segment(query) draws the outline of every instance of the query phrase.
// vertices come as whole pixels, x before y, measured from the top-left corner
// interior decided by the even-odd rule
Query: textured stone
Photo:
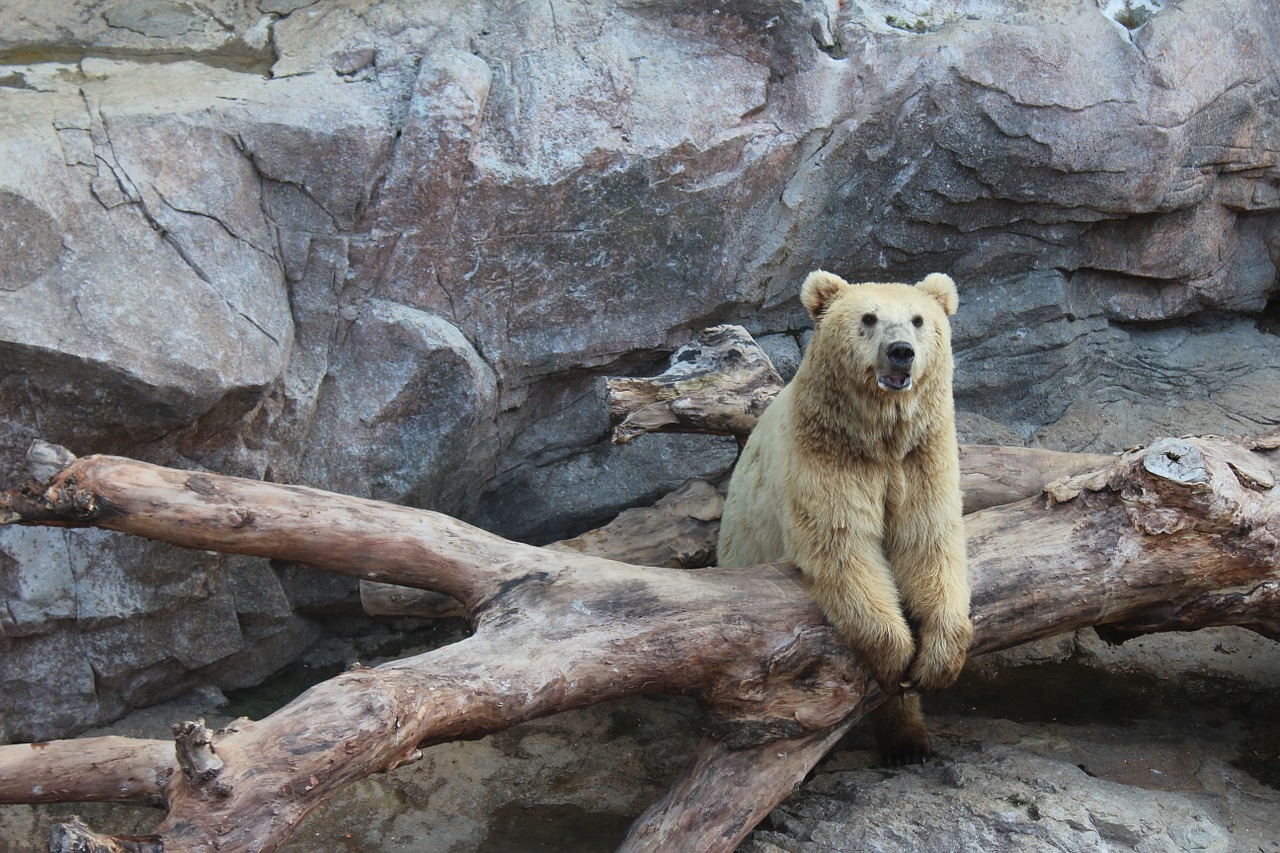
[[[1072,762],[1084,754],[1077,745],[1025,745],[1018,751],[998,743],[980,750],[961,747],[955,761],[943,761],[889,775],[873,769],[829,772],[771,815],[774,830],[757,832],[741,849],[746,853],[801,853],[839,851],[946,853],[958,850],[1010,850],[1103,851],[1117,848],[1142,853],[1201,850],[1222,853],[1239,850],[1224,815],[1210,805],[1215,798],[1163,791],[1158,798],[1102,778]],[[1231,771],[1219,762],[1211,762],[1217,772]],[[1164,758],[1149,758],[1151,764],[1161,764]]]
[[[344,492],[386,500],[453,508],[487,467],[476,463],[476,456],[483,460],[496,412],[496,381],[492,371],[461,333],[441,317],[382,300],[370,300],[351,321],[344,350],[330,364],[321,387],[315,417],[327,427],[304,451],[303,480],[323,486],[342,482]]]
[[[0,740],[37,740],[56,737],[168,697],[217,677],[218,682],[234,688],[256,683],[315,640],[319,631],[298,616],[267,561],[177,550],[153,542],[128,539],[100,531],[0,527],[0,643],[4,664],[0,669]]]

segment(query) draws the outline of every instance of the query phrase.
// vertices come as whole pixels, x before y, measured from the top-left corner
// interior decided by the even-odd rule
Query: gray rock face
[[[733,442],[671,438],[612,448],[598,397],[600,375],[644,371],[708,323],[742,322],[790,359],[808,324],[795,295],[805,272],[823,266],[854,280],[912,280],[940,268],[960,281],[958,399],[967,436],[1105,451],[1167,433],[1258,431],[1277,423],[1280,89],[1274,65],[1280,22],[1263,0],[1122,4],[1072,0],[1032,3],[629,2],[527,6],[469,3],[121,0],[15,1],[0,6],[0,475],[15,483],[25,447],[37,436],[85,453],[109,452],[429,506],[534,542],[560,538],[693,477],[720,477],[735,458]],[[298,568],[188,554],[103,537],[73,538],[83,570],[72,571],[66,535],[31,531],[0,536],[8,614],[0,622],[5,737],[49,737],[196,682],[265,671],[314,634],[313,619],[350,599],[349,582],[305,580]],[[69,703],[53,711],[20,662],[38,657]],[[127,617],[139,649],[112,640],[102,619]],[[112,591],[89,611],[79,605],[99,576]],[[170,607],[154,588],[206,591]]]
[[[0,527],[0,646],[5,654],[0,681],[0,741],[34,741],[85,728],[206,683],[217,682],[230,688],[254,685],[316,640],[320,632],[310,620],[294,612],[299,603],[289,599],[280,580],[263,561],[176,550],[153,542],[135,542],[99,531],[59,531]]]
[[[1101,779],[1071,760],[1086,757],[1085,747],[1056,733],[1061,742],[1041,747],[1049,756],[996,743],[960,753],[958,762],[941,762],[890,774],[873,769],[834,771],[821,775],[806,791],[772,814],[773,830],[762,830],[740,849],[745,853],[812,853],[838,851],[877,853],[949,853],[960,850],[1007,851],[1133,851],[1137,853],[1240,850],[1224,818],[1206,807],[1206,799],[1173,792],[1142,796],[1131,787]],[[983,726],[972,735],[991,737],[999,727]],[[1167,756],[1146,756],[1147,763],[1161,764]],[[1216,762],[1209,771],[1232,772]]]

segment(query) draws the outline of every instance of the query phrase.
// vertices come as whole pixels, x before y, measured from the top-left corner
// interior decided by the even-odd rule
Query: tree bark
[[[3,494],[0,509],[11,522],[97,526],[189,547],[302,561],[329,571],[441,591],[461,603],[475,627],[473,636],[454,645],[371,669],[355,669],[315,687],[262,722],[240,721],[217,733],[183,726],[187,742],[158,766],[156,741],[135,741],[136,757],[122,759],[118,739],[0,747],[0,801],[48,802],[48,792],[67,785],[66,799],[107,799],[109,784],[67,783],[77,775],[134,780],[117,798],[166,803],[170,812],[153,837],[118,843],[162,845],[119,849],[268,851],[276,849],[312,808],[346,784],[415,759],[421,746],[496,732],[529,719],[629,694],[667,693],[697,696],[709,713],[708,735],[682,779],[635,824],[623,850],[729,850],[788,793],[845,729],[883,698],[804,594],[794,570],[782,565],[688,571],[635,565],[512,543],[443,515],[299,488],[168,469],[115,457],[70,459],[48,482]],[[1119,637],[1232,623],[1280,640],[1280,491],[1275,487],[1279,431],[1255,440],[1171,438],[1108,460],[1107,466],[1053,482],[1043,495],[967,515],[976,654],[1092,625]],[[32,780],[49,779],[38,794]]]

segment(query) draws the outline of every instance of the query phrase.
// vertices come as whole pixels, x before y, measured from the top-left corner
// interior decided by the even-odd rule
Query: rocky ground
[[[973,661],[958,687],[930,702],[938,757],[926,766],[895,769],[877,767],[870,736],[856,729],[741,847],[743,853],[995,851],[1280,851],[1280,740],[1274,722],[1280,711],[1280,647],[1240,629],[1143,637],[1113,650],[1086,631]],[[432,851],[443,853],[603,853],[614,849],[630,823],[674,776],[698,738],[697,707],[688,700],[654,697],[605,704],[526,724],[477,742],[433,746],[419,763],[355,784],[308,819],[285,849],[289,853]],[[311,666],[265,689],[224,697],[213,689],[134,714],[102,732],[163,737],[172,722],[200,714],[216,725],[243,713],[253,717],[355,655],[386,650],[392,634],[372,633],[353,644],[331,642],[312,651]],[[42,851],[48,825],[78,813],[98,829],[141,833],[151,830],[163,815],[153,809],[80,805],[0,808],[0,851]],[[419,644],[447,640],[452,627],[415,635]]]

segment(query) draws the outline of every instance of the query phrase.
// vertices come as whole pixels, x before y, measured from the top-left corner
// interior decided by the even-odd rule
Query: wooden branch
[[[513,543],[443,515],[378,502],[344,497],[335,503],[332,494],[320,490],[258,482],[144,465],[117,457],[95,456],[76,459],[39,494],[30,485],[0,495],[0,517],[12,523],[100,527],[195,548],[258,556],[294,554],[297,561],[338,573],[431,589],[451,596],[473,610],[509,583],[520,579],[531,565],[558,562],[543,549]]]
[[[600,557],[636,565],[676,568],[703,568],[715,562],[715,543],[724,501],[723,496],[712,484],[699,480],[690,480],[652,506],[626,510],[607,525],[574,538],[550,544],[547,549]]]
[[[614,443],[624,444],[647,432],[705,432],[736,435],[743,444],[759,416],[785,384],[768,358],[742,326],[724,325],[705,330],[698,339],[679,349],[672,355],[668,369],[656,378],[616,377],[606,380],[612,415],[621,421],[614,429]]]
[[[730,851],[779,803],[800,786],[809,771],[862,717],[857,712],[839,724],[815,733],[771,743],[734,749],[708,735],[703,737],[692,760],[678,780],[632,826],[618,853],[658,853],[675,849],[688,850]],[[672,847],[672,839],[677,839],[685,846]],[[768,773],[760,773],[762,767],[768,767]]]
[[[188,783],[195,788],[201,788],[219,795],[225,795],[225,789],[218,784],[218,778],[225,766],[213,745],[213,734],[201,720],[179,723],[172,727],[175,741],[177,762]]]
[[[161,740],[145,740],[111,736],[0,747],[0,803],[104,802],[123,802],[157,806],[165,805],[164,788],[176,767],[173,743]]]
[[[545,546],[551,550],[601,557],[637,565],[677,568],[701,568],[714,563],[716,539],[724,499],[714,487],[705,481],[690,480],[653,506],[626,510],[605,527]],[[466,612],[459,602],[442,594],[399,585],[363,580],[360,584],[362,607],[368,615],[434,619],[462,616]]]
[[[440,650],[371,669],[356,669],[312,689],[262,722],[245,722],[210,736],[208,746],[221,762],[211,787],[189,773],[175,773],[164,790],[170,815],[156,831],[165,851],[272,851],[314,806],[347,783],[413,759],[419,746],[491,733],[529,719],[617,697],[657,692],[696,695],[709,712],[711,737],[670,794],[637,823],[624,849],[729,851],[850,725],[882,699],[804,594],[793,569],[777,566],[689,571],[635,566],[586,555],[519,546],[442,515],[291,487],[171,470],[109,456],[71,460],[43,490],[0,495],[0,506],[24,522],[88,524],[194,547],[308,562],[333,571],[441,590],[463,603],[476,629],[473,637]],[[1249,442],[1206,437],[1163,441],[1110,460],[1104,468],[1052,483],[1049,494],[967,515],[976,654],[1095,624],[1121,635],[1234,623],[1280,639],[1280,495],[1275,487],[1278,434]],[[0,746],[0,800],[29,802],[30,781],[48,772],[44,747]]]

